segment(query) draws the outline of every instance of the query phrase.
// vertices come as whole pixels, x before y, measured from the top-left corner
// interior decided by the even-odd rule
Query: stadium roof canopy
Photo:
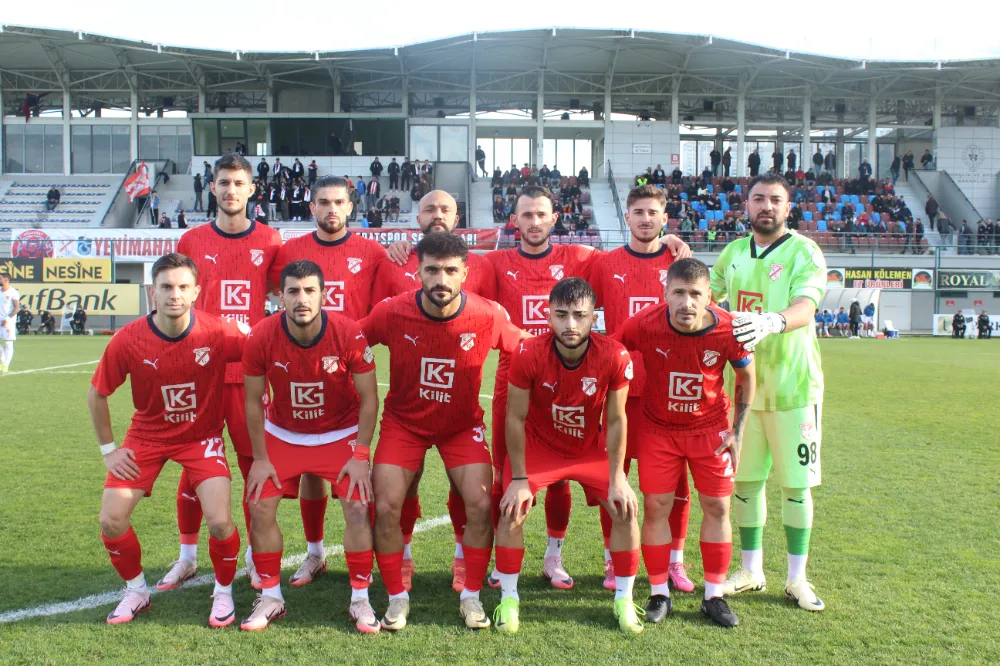
[[[870,100],[875,97],[879,126],[928,124],[938,101],[941,115],[964,116],[968,106],[977,106],[976,115],[996,117],[1000,106],[1000,60],[898,62],[853,60],[787,51],[719,38],[651,32],[575,29],[555,29],[476,33],[395,48],[313,52],[231,52],[166,46],[90,34],[6,25],[0,35],[0,75],[5,109],[16,114],[25,95],[50,92],[53,102],[68,89],[74,109],[98,106],[128,108],[133,93],[142,109],[166,107],[194,111],[222,108],[282,112],[281,104],[273,102],[287,88],[326,91],[339,101],[336,109],[356,113],[402,110],[404,97],[409,115],[467,113],[473,87],[479,111],[535,108],[541,90],[545,109],[600,110],[609,92],[613,111],[670,119],[672,95],[677,94],[682,122],[735,120],[738,96],[744,96],[747,121],[801,120],[804,97],[809,96],[816,121],[867,122]]]

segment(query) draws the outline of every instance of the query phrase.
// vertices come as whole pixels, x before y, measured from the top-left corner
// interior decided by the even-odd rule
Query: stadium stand
[[[44,227],[50,228],[99,226],[121,180],[117,177],[54,176],[44,177],[20,175],[12,175],[0,185],[0,228],[13,229]],[[52,186],[59,190],[61,197],[54,211],[48,211],[46,205],[46,195]]]

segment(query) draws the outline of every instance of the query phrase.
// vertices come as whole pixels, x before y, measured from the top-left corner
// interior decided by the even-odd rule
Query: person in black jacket
[[[304,167],[297,157],[294,161],[292,168],[292,174],[293,180],[299,180],[304,179],[305,173]]]
[[[824,161],[825,170],[831,175],[834,175],[836,171],[836,161],[837,161],[835,153],[831,149],[827,154]]]
[[[862,313],[861,307],[857,299],[852,299],[849,312],[849,319],[851,338],[858,339],[860,338],[859,331]]]
[[[580,170],[577,178],[579,186],[584,187],[589,187],[589,171],[584,165]]]
[[[896,155],[892,161],[890,167],[890,174],[892,178],[893,186],[897,181],[900,175],[901,161],[900,156]]]
[[[931,230],[935,230],[935,223],[939,208],[938,204],[931,194],[928,194],[926,203],[925,204],[925,212],[928,217]]]
[[[960,309],[953,317],[952,322],[952,338],[965,338],[966,328],[965,316]]]
[[[485,152],[481,146],[477,146],[475,154],[476,162],[481,172],[484,177],[488,175],[488,172],[485,166],[485,162],[486,156]]]
[[[653,180],[652,181],[654,185],[666,185],[666,176],[665,172],[660,164],[657,164],[656,169],[653,171],[652,176]]]
[[[915,168],[914,159],[915,159],[912,151],[909,151],[903,155],[902,163],[903,169],[906,182],[908,182],[909,176],[909,172]]]
[[[723,154],[721,163],[723,168],[723,174],[725,177],[729,177],[731,168],[732,159],[731,148],[727,147]]]
[[[414,179],[416,170],[413,163],[409,159],[408,157],[404,157],[404,161],[401,167],[401,184],[400,189],[405,191],[409,189]],[[493,176],[496,177],[496,172]]]
[[[992,330],[989,316],[986,310],[984,310],[977,316],[978,339],[988,339],[992,337]]]
[[[713,176],[719,176],[719,168],[721,164],[722,156],[720,152],[717,148],[713,148],[710,154],[711,170]]]
[[[378,157],[376,156],[372,163],[370,165],[370,172],[373,177],[378,178],[383,171],[383,166]]]
[[[266,182],[270,171],[270,166],[266,160],[263,156],[257,167],[258,178],[259,177],[261,181]]]
[[[761,159],[757,148],[755,148],[748,158],[748,165],[751,177],[755,177],[759,174]]]
[[[817,176],[822,171],[824,163],[824,157],[820,148],[818,146],[815,152],[812,159],[814,166],[814,172]]]
[[[194,178],[193,188],[195,194],[194,211],[199,212],[204,212],[204,206],[202,198],[204,186],[201,178],[201,174],[196,174]]]
[[[788,153],[786,163],[789,171],[795,172],[797,163],[797,156],[794,149],[790,149]]]
[[[340,155],[342,151],[342,143],[336,132],[331,132],[328,139],[328,144],[330,151],[331,155],[336,156]]]
[[[308,185],[311,189],[318,178],[318,165],[314,158],[308,167]]]
[[[87,316],[86,312],[83,310],[82,306],[78,305],[72,316],[71,325],[71,331],[73,335],[83,335],[85,331]]]
[[[43,332],[48,335],[53,335],[55,328],[55,318],[46,310],[40,311],[40,324],[35,333],[36,335]]]
[[[777,174],[781,174],[784,160],[783,154],[776,148],[772,155],[773,164],[772,169]]]
[[[18,335],[28,335],[34,315],[28,310],[27,306],[22,305],[16,316],[16,327]]]
[[[389,184],[390,190],[395,190],[399,188],[400,173],[401,171],[400,165],[397,163],[396,158],[392,158],[387,171],[389,178]]]

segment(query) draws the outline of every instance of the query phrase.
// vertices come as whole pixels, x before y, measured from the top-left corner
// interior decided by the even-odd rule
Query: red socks
[[[638,549],[620,551],[611,551],[611,556],[614,567],[616,577],[627,577],[637,575],[638,571],[640,555]]]
[[[302,519],[305,538],[307,542],[322,542],[324,538],[324,527],[326,510],[329,497],[325,496],[319,499],[310,499],[300,498],[300,511]]]
[[[261,552],[253,551],[252,558],[263,588],[271,588],[280,585],[280,574],[282,551],[272,552]]]
[[[197,544],[199,532],[203,517],[203,513],[200,502],[194,489],[191,485],[186,471],[182,471],[176,497],[177,521],[182,544]]]
[[[450,489],[447,502],[447,506],[453,529],[456,543],[462,543],[467,519],[465,505],[461,495]]]
[[[563,482],[548,487],[544,504],[548,536],[554,538],[565,538],[569,522],[572,503],[572,497],[569,482]]]
[[[603,505],[599,505],[599,512],[602,531],[605,550],[610,548],[610,539],[612,528],[612,520],[610,515]]]
[[[495,558],[497,571],[502,574],[519,574],[521,571],[525,550],[524,548],[514,548],[497,546],[495,549]],[[466,548],[466,557],[468,557],[468,549]]]
[[[729,565],[732,555],[732,543],[713,543],[701,541],[700,544],[705,574],[705,579],[707,582],[720,584],[726,581]]]
[[[123,580],[128,581],[134,579],[142,573],[141,558],[141,546],[131,525],[127,532],[120,537],[112,539],[102,535],[102,540],[111,560],[112,565]]]
[[[477,592],[481,589],[483,581],[486,575],[493,549],[492,547],[473,547],[465,545],[463,547],[466,569],[466,576],[465,589],[471,592]]]
[[[349,574],[351,587],[354,589],[364,589],[368,588],[372,580],[372,573],[374,557],[374,551],[370,549],[366,551],[345,552],[345,557]]]
[[[671,550],[683,550],[687,532],[690,512],[690,490],[688,477],[686,471],[681,477],[676,490],[674,502],[668,519],[672,537]]]
[[[240,546],[240,539],[238,531],[234,529],[229,538],[221,540],[209,535],[209,552],[216,580],[221,585],[226,586],[231,584],[235,576]],[[280,554],[279,556],[279,567],[280,565]]]
[[[389,595],[395,595],[402,594],[405,590],[402,578],[402,567],[403,553],[400,551],[393,553],[375,553],[375,555],[383,582]]]
[[[659,584],[667,583],[667,573],[670,561],[670,544],[656,545],[647,545],[643,544],[641,548],[650,583],[654,585]]]
[[[401,510],[400,527],[402,532],[404,543],[411,543],[416,520],[422,515],[418,497],[405,497]]]

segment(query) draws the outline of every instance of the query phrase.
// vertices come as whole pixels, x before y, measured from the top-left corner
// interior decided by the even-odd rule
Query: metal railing
[[[115,195],[101,222],[101,227],[116,227],[125,228],[134,226],[149,209],[149,196],[139,199],[138,206],[135,201],[130,201],[124,186],[127,179],[135,173],[141,163],[146,163],[147,167],[154,171],[154,175],[149,185],[151,190],[155,190],[159,183],[176,174],[176,165],[173,160],[168,159],[160,160],[138,159],[133,161],[124,175]],[[123,220],[125,224],[114,224]]]
[[[615,182],[613,170],[610,161],[606,160],[608,180],[611,189],[620,225],[620,229],[622,234],[622,239],[625,240],[629,237],[629,234],[625,220],[624,214],[624,210],[621,199],[619,195],[617,186]]]

